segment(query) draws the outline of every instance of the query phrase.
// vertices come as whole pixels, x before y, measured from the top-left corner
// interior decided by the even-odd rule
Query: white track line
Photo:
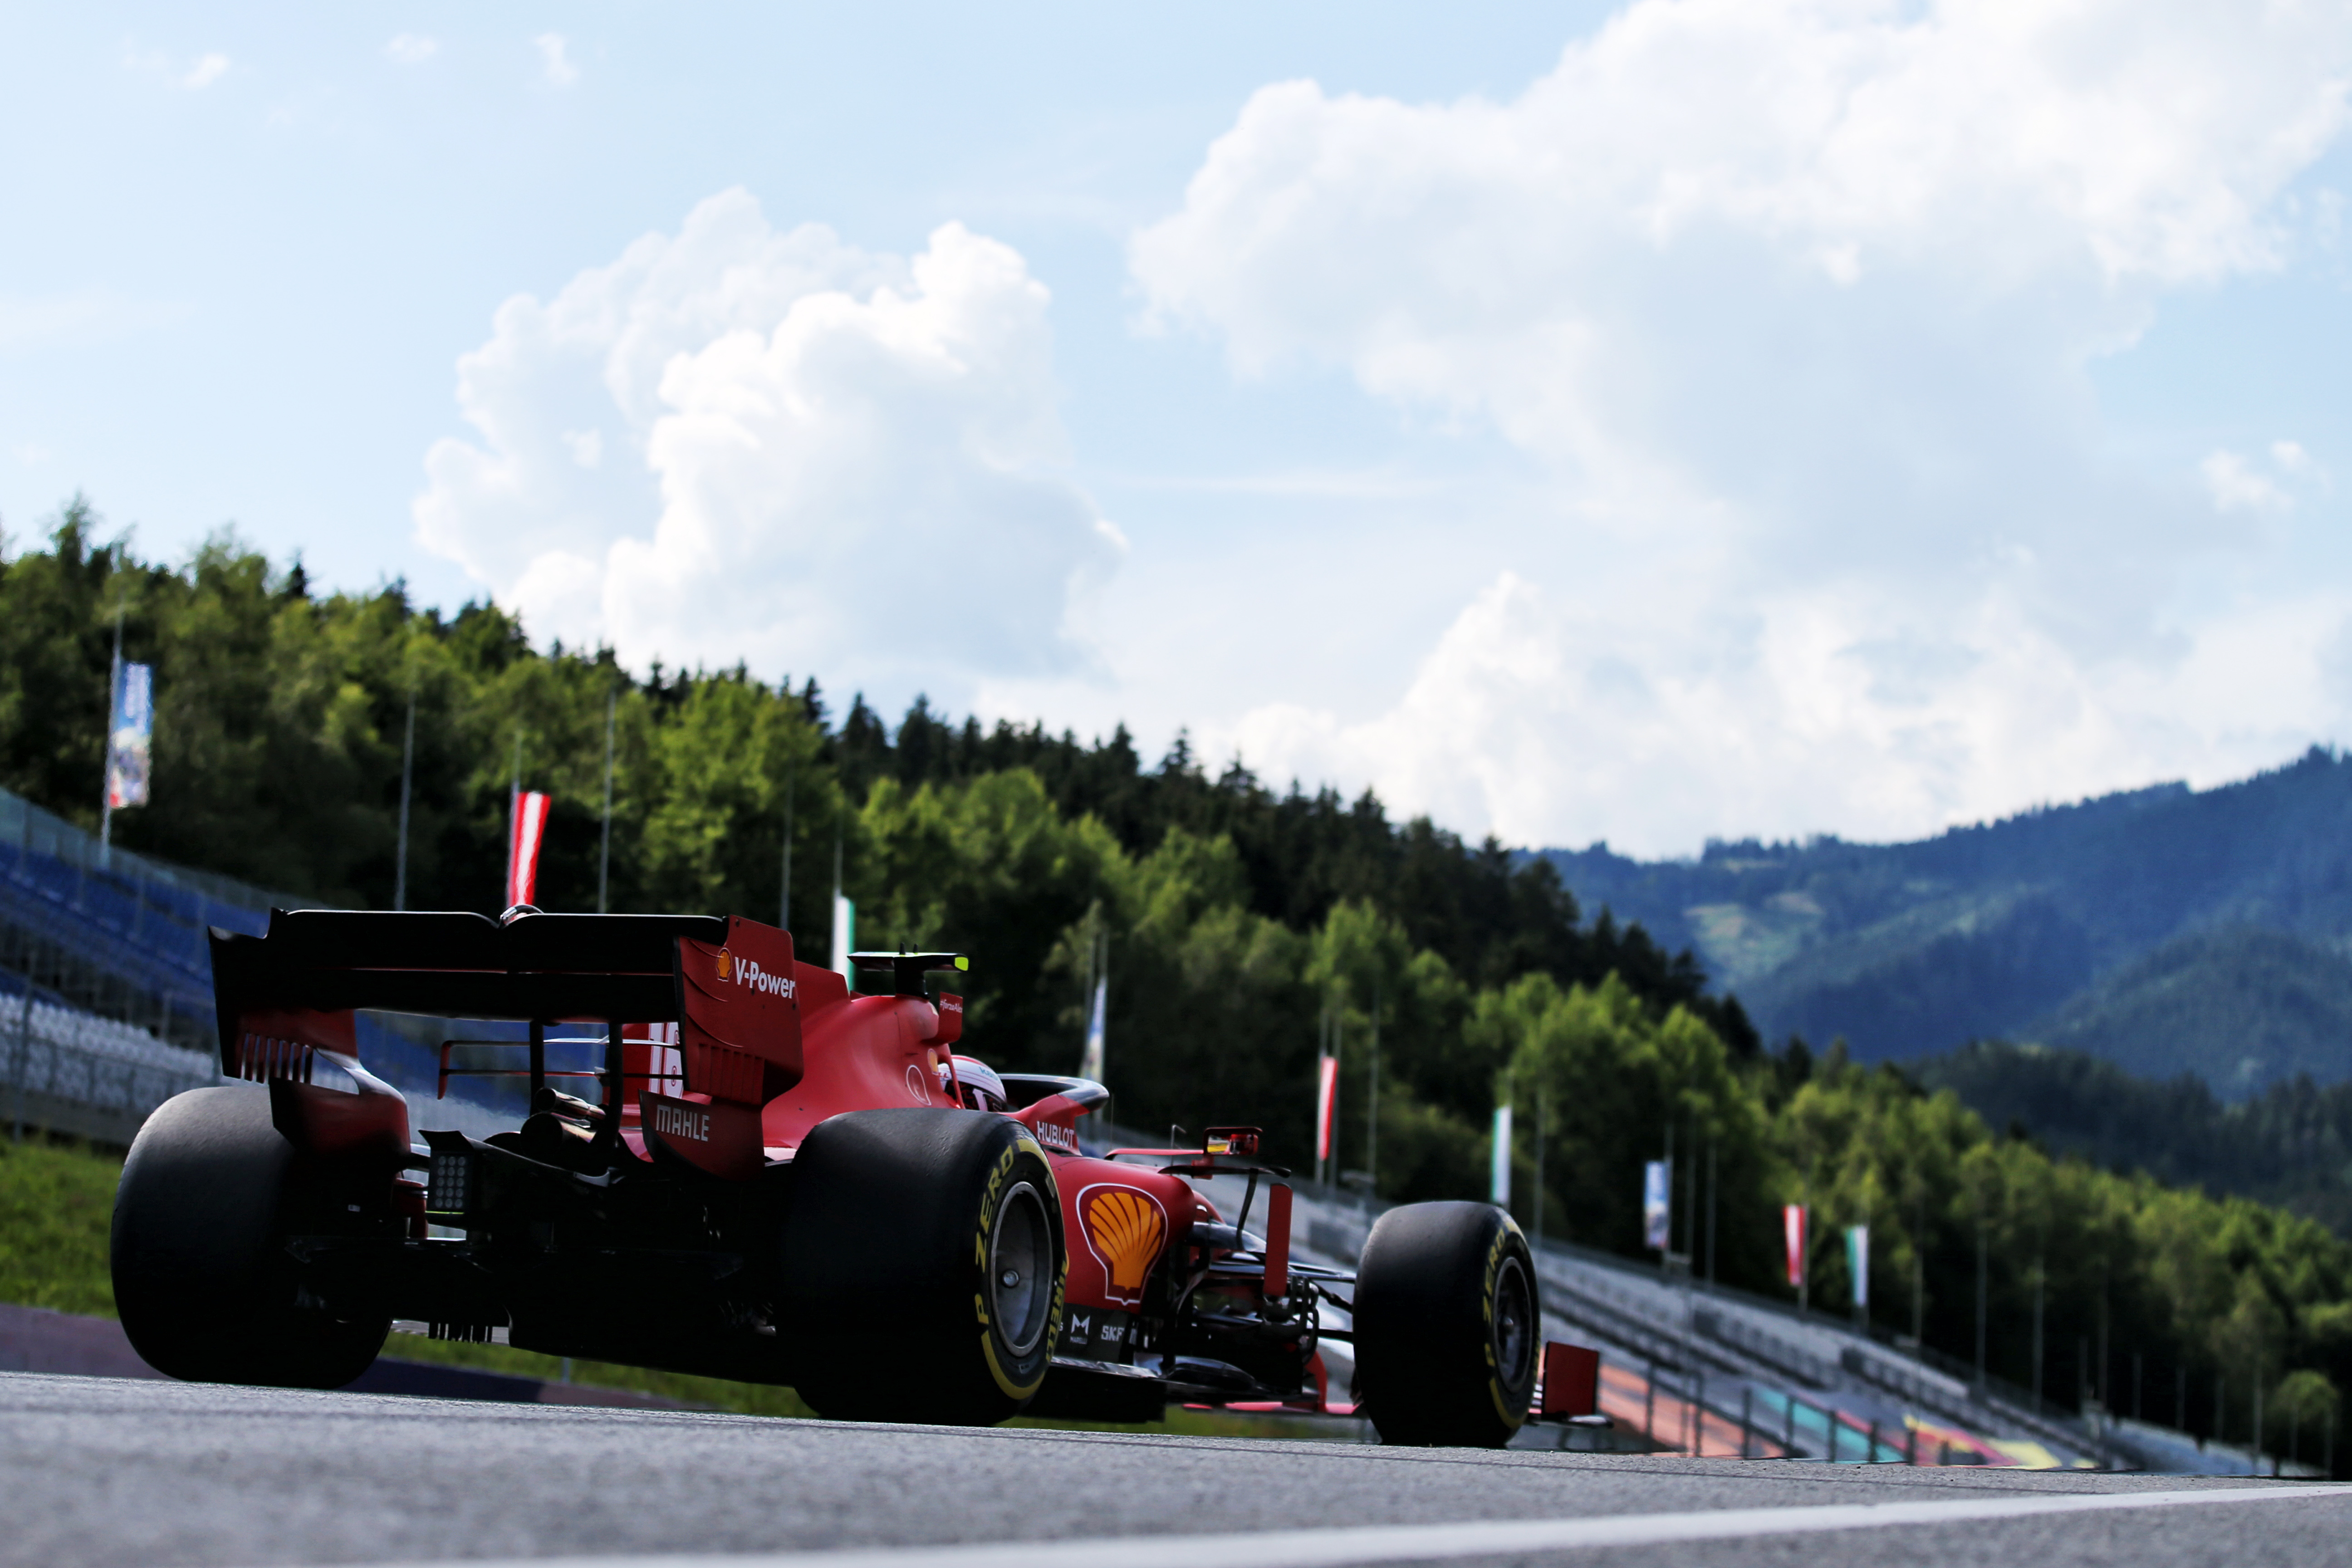
[[[751,1554],[683,1554],[530,1559],[466,1564],[465,1568],[1199,1568],[1202,1563],[1232,1563],[1256,1568],[1344,1568],[1348,1565],[1938,1525],[2084,1513],[2294,1502],[2352,1495],[2352,1485],[2306,1485],[1990,1497],[1927,1501],[1727,1510],[1565,1519],[1370,1526],[1212,1534],[1176,1534]]]

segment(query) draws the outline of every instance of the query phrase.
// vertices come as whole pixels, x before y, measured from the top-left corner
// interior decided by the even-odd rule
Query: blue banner
[[[1671,1237],[1671,1167],[1665,1161],[1652,1161],[1644,1165],[1643,1205],[1644,1241],[1647,1247],[1664,1252],[1669,1249]]]
[[[115,808],[145,804],[149,799],[150,753],[153,719],[152,667],[139,663],[122,663],[117,668],[109,728],[105,804]]]

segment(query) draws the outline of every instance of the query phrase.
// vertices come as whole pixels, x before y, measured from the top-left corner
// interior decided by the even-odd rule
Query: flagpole
[[[112,811],[112,763],[113,727],[121,672],[121,648],[124,606],[119,600],[106,705],[106,718],[102,746],[101,797],[101,832],[100,837],[100,864],[101,870],[110,868],[110,822]]]
[[[1368,1194],[1377,1195],[1377,1135],[1379,1100],[1381,998],[1379,984],[1376,979],[1373,984],[1370,1044],[1369,1047],[1366,1168]],[[1540,1160],[1540,1119],[1538,1115],[1538,1163]]]
[[[405,911],[406,866],[410,819],[415,707],[415,693],[413,686],[408,699],[398,821],[396,858],[395,911]]]
[[[516,883],[518,838],[520,823],[520,761],[523,737],[519,727],[515,738],[510,791],[506,879],[501,910],[513,906]]]
[[[617,681],[608,694],[607,733],[604,788],[602,846],[600,849],[598,910],[599,914],[607,913],[607,899],[614,763],[614,742],[617,705]]]
[[[787,772],[782,835],[779,929],[789,931],[791,928],[790,899],[792,872],[794,775]]]

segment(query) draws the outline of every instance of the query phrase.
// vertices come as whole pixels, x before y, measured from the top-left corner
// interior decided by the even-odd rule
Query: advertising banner
[[[109,727],[105,803],[110,809],[142,805],[149,800],[150,761],[153,715],[152,666],[139,663],[123,663],[117,666]]]
[[[1643,1205],[1645,1247],[1663,1252],[1669,1249],[1671,1238],[1671,1200],[1672,1167],[1666,1161],[1653,1161],[1645,1163]]]
[[[1868,1305],[1869,1230],[1866,1225],[1848,1226],[1845,1232],[1848,1268],[1852,1284],[1852,1302],[1856,1309],[1866,1309]]]
[[[1784,1208],[1784,1236],[1787,1261],[1787,1279],[1790,1287],[1802,1289],[1805,1279],[1808,1211],[1803,1205],[1786,1205]]]
[[[1512,1107],[1507,1103],[1497,1107],[1495,1112],[1491,1178],[1491,1201],[1497,1205],[1507,1208],[1511,1197],[1512,1130]]]

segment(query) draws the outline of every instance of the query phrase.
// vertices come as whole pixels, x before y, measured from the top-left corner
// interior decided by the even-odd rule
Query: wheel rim
[[[1517,1257],[1506,1256],[1498,1271],[1494,1292],[1495,1310],[1493,1335],[1497,1373],[1506,1386],[1516,1389],[1528,1381],[1531,1371],[1535,1328],[1532,1293],[1526,1272]]]
[[[1036,1346],[1045,1328],[1051,1283],[1050,1231],[1043,1199],[1031,1183],[1016,1183],[999,1207],[988,1247],[988,1281],[992,1320],[1014,1356],[1025,1355]]]

